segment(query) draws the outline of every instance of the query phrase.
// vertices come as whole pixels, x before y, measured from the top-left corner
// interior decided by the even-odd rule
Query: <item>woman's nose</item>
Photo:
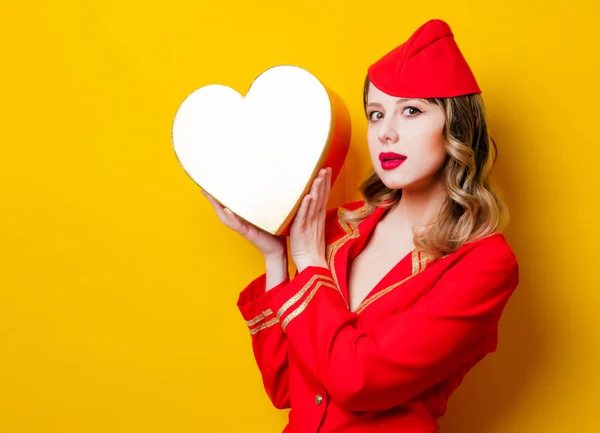
[[[388,125],[384,125],[381,129],[378,135],[379,140],[383,144],[390,143],[394,143],[398,141],[398,131],[389,124]]]

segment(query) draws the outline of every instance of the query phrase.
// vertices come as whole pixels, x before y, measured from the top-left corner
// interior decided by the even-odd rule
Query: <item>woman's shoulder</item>
[[[495,232],[481,238],[465,243],[456,251],[448,256],[454,255],[456,259],[464,259],[468,261],[497,261],[518,263],[514,252],[503,233]]]

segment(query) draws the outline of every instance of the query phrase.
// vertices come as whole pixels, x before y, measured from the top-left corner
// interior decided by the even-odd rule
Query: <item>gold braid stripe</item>
[[[304,301],[293,311],[285,318],[281,325],[284,330],[290,322],[304,311],[309,303],[315,295],[317,291],[321,286],[330,287],[335,289],[337,285],[323,281],[319,281]]]
[[[265,310],[255,317],[253,319],[246,321],[247,326],[250,327],[256,324],[265,319],[269,316],[273,314],[272,310],[270,308]]]
[[[333,282],[333,281],[330,277],[321,275],[314,275],[301,289],[280,308],[276,315],[279,320],[287,310],[291,307],[307,292],[314,282],[315,280],[320,279]]]
[[[261,331],[278,323],[279,323],[278,318],[274,318],[264,323],[259,326],[250,329],[250,334],[253,335]]]
[[[413,275],[419,272],[420,268],[419,257],[415,250],[413,250],[412,253],[412,275]]]
[[[356,223],[350,223],[342,222],[339,218],[340,211],[338,208],[338,221],[345,233],[340,239],[327,246],[327,259],[336,287],[349,310],[349,306],[340,289],[335,267],[335,256],[338,251],[346,242],[359,236],[359,232]],[[366,204],[352,212],[361,213],[366,209]]]

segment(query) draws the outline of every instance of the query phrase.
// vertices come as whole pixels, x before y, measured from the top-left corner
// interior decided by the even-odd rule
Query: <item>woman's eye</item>
[[[407,109],[408,110],[412,110],[411,111],[408,117],[416,117],[420,112],[421,114],[421,110],[418,109],[418,108],[410,106],[411,107],[406,107],[404,110],[405,113]]]
[[[369,120],[373,121],[374,120],[378,120],[382,118],[383,117],[383,113],[378,111],[373,111],[368,114],[368,116]],[[373,117],[374,113],[376,115],[375,118]]]

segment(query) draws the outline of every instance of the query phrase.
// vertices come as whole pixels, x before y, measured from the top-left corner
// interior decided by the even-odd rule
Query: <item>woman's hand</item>
[[[254,245],[263,255],[267,259],[271,257],[284,257],[287,255],[286,250],[287,242],[285,236],[276,236],[269,233],[244,220],[235,214],[229,209],[224,207],[213,197],[202,189],[202,194],[207,198],[214,208],[221,222],[238,233],[243,237]]]
[[[331,168],[321,170],[313,182],[310,191],[303,199],[290,229],[290,248],[291,256],[299,272],[309,266],[317,266],[328,267],[326,259],[325,228],[326,208],[331,186]]]

